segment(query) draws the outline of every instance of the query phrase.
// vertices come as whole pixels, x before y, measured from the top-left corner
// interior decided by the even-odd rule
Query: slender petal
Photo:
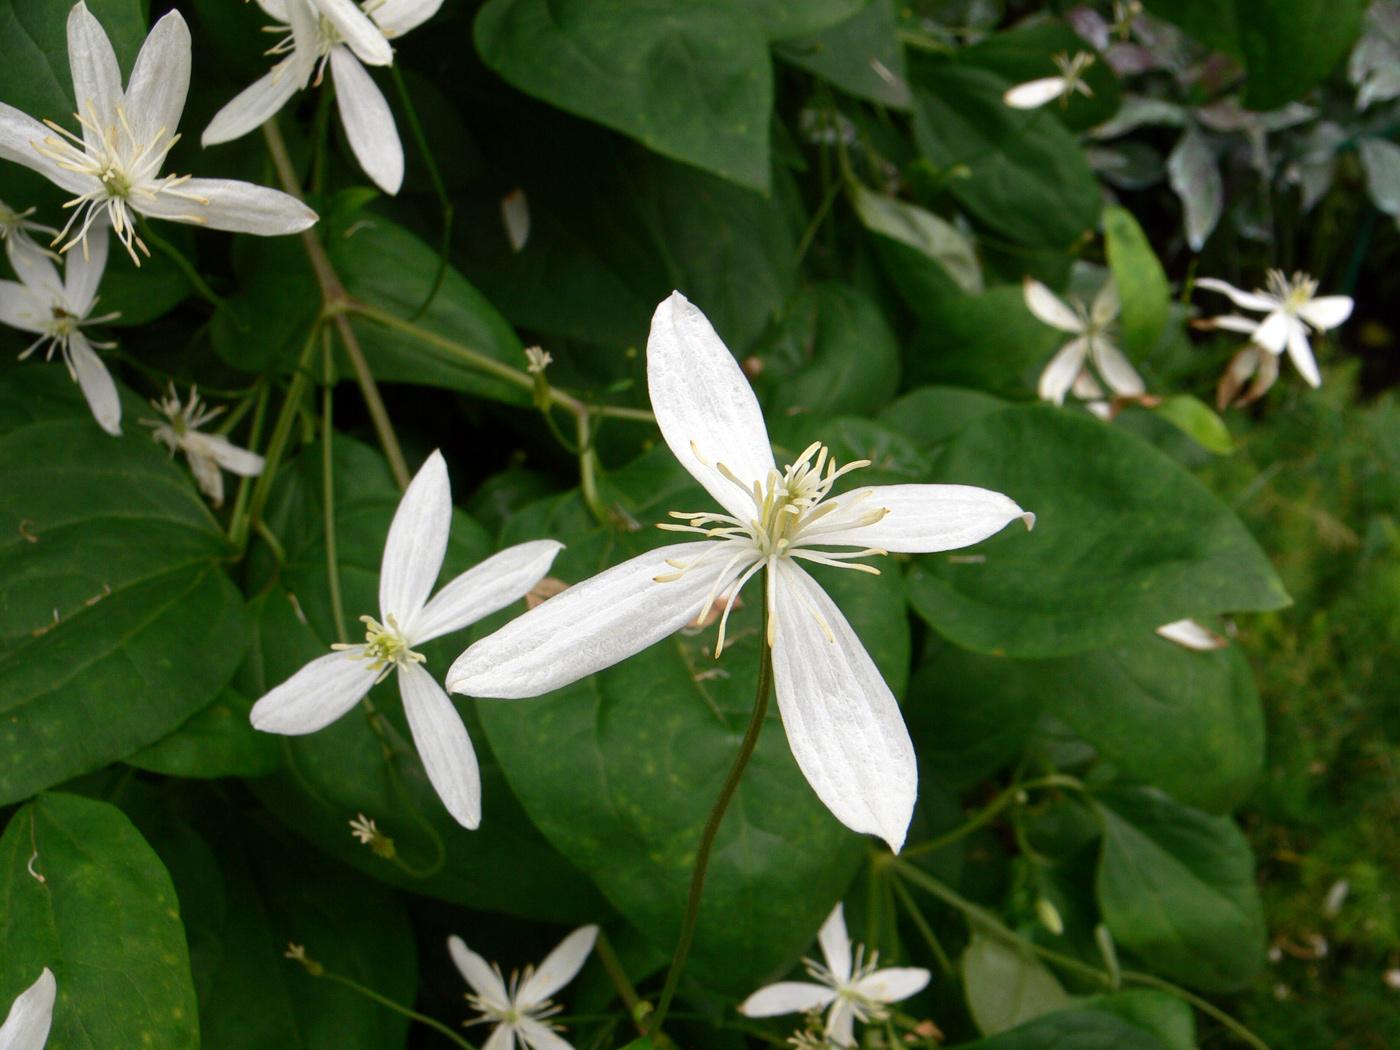
[[[353,0],[311,0],[319,10],[334,26],[349,46],[363,62],[373,65],[388,65],[392,63],[393,54],[391,46],[380,29]]]
[[[519,989],[516,1002],[518,1007],[530,1007],[542,1003],[570,982],[579,972],[593,948],[598,932],[598,926],[586,925],[572,932],[549,954],[530,978]]]
[[[573,1045],[554,1031],[546,1024],[532,1017],[524,1016],[516,1023],[516,1033],[522,1042],[533,1050],[574,1050]]]
[[[289,64],[279,64],[225,105],[215,116],[201,136],[201,145],[208,146],[234,140],[254,130],[280,110],[302,85]]]
[[[1261,325],[1259,321],[1236,315],[1224,315],[1209,319],[1212,327],[1237,332],[1253,335]]]
[[[778,561],[775,586],[776,637],[772,655],[777,700],[793,756],[817,795],[840,821],[855,831],[880,835],[897,854],[903,843],[917,795],[917,766],[914,752],[896,700],[860,641],[834,602],[805,571],[788,561]]]
[[[1198,651],[1211,651],[1228,645],[1228,639],[1204,626],[1196,621],[1188,618],[1170,623],[1157,628],[1155,633],[1186,648]]]
[[[1090,311],[1091,320],[1099,327],[1107,324],[1119,315],[1121,307],[1116,279],[1110,278],[1102,286],[1093,301]]]
[[[1352,312],[1354,305],[1352,297],[1338,295],[1314,298],[1298,307],[1297,313],[1302,319],[1316,328],[1323,331],[1336,327],[1348,319]]]
[[[1065,94],[1065,77],[1056,76],[1034,80],[1017,85],[1005,92],[1003,102],[1008,106],[1019,109],[1035,109]]]
[[[332,652],[310,662],[290,678],[267,693],[255,704],[249,716],[254,729],[288,735],[299,735],[314,732],[337,720],[368,693],[376,678],[367,661],[351,659],[347,652]]]
[[[261,473],[266,463],[262,456],[234,445],[221,435],[215,434],[201,435],[205,439],[207,455],[222,468],[240,476],[254,477]]]
[[[1066,394],[1071,388],[1084,366],[1084,360],[1089,348],[1089,340],[1081,336],[1072,340],[1057,351],[1039,377],[1037,393],[1041,399],[1059,405],[1063,403]]]
[[[1281,309],[1277,309],[1266,317],[1254,333],[1253,341],[1264,347],[1272,353],[1277,355],[1283,351],[1287,343],[1290,330],[1298,322]]]
[[[1044,323],[1068,332],[1077,333],[1082,332],[1084,328],[1083,320],[1061,300],[1043,284],[1027,276],[1023,284],[1023,291],[1026,304],[1031,313]]]
[[[855,985],[857,993],[872,1000],[887,1003],[902,1001],[926,987],[931,977],[930,971],[922,968],[889,968],[874,971]]]
[[[746,485],[766,480],[775,465],[759,403],[738,364],[701,311],[676,291],[655,310],[647,346],[647,363],[650,398],[662,435],[683,466],[732,514],[744,521],[755,513],[752,494],[728,481],[713,468],[722,463]],[[698,459],[692,441],[705,461]]]
[[[81,0],[70,10],[67,22],[68,57],[78,113],[86,120],[82,129],[84,141],[91,147],[100,147],[107,129],[120,127],[116,109],[123,99],[121,72],[114,50],[104,29]],[[95,118],[96,128],[90,125]]]
[[[32,333],[46,332],[46,322],[50,309],[49,302],[40,298],[27,285],[14,281],[0,280],[0,323]]]
[[[1279,356],[1262,350],[1258,355],[1258,367],[1253,381],[1243,395],[1235,403],[1241,405],[1251,403],[1264,395],[1276,382],[1279,372]]]
[[[1234,355],[1218,383],[1216,396],[1217,408],[1223,410],[1234,402],[1245,382],[1258,371],[1262,357],[1274,362],[1276,371],[1277,358],[1252,342]]]
[[[1291,318],[1287,339],[1287,350],[1295,366],[1309,384],[1316,389],[1321,385],[1321,378],[1304,325],[1295,318]]]
[[[749,1017],[767,1017],[822,1009],[835,998],[836,993],[832,988],[805,982],[779,982],[759,989],[753,993],[738,1006],[738,1012]]]
[[[835,498],[841,505],[870,510],[884,508],[889,511],[880,521],[823,535],[816,541],[823,545],[847,545],[883,549],[890,552],[925,553],[956,549],[976,543],[998,532],[1018,517],[1033,525],[1034,517],[1002,493],[973,486],[956,485],[906,484],[855,491]],[[843,511],[836,511],[833,516],[844,516]]]
[[[36,171],[52,182],[69,192],[83,194],[95,188],[97,182],[91,177],[59,166],[54,160],[39,153],[32,144],[60,138],[56,133],[35,119],[7,104],[0,103],[0,158],[20,164]]]
[[[286,0],[257,0],[259,5],[267,15],[280,24],[289,24],[289,9]]]
[[[148,35],[138,55],[127,89],[124,110],[137,142],[147,145],[153,143],[163,130],[170,137],[176,133],[188,93],[191,63],[191,39],[188,27],[178,11],[170,11],[157,22]]]
[[[46,967],[35,982],[15,999],[0,1030],[0,1047],[4,1050],[43,1050],[50,1031],[56,995],[56,981],[51,971]]]
[[[722,578],[731,547],[722,541],[703,541],[664,546],[622,563],[565,590],[468,648],[448,670],[447,689],[475,696],[509,698],[534,696],[563,686],[643,650],[696,618],[711,594],[729,584],[745,566],[730,567]],[[676,572],[667,559],[690,563],[704,557],[705,563],[666,583],[654,578]]]
[[[844,908],[842,902],[838,902],[827,919],[819,930],[818,939],[828,968],[837,979],[843,984],[849,981],[852,975],[853,964],[850,939],[844,919]]]
[[[553,540],[537,540],[509,547],[459,575],[443,587],[410,622],[402,625],[405,632],[417,644],[456,631],[489,615],[525,596],[546,574],[563,545]]]
[[[446,465],[439,451],[435,450],[425,461],[400,500],[385,541],[379,588],[380,609],[383,615],[395,615],[402,630],[423,609],[437,579],[447,547],[451,525],[452,508],[450,486]]]
[[[51,304],[55,301],[64,302],[74,313],[80,313],[68,298],[63,280],[52,258],[32,242],[15,244],[19,238],[10,238],[7,242],[7,247],[14,246],[7,254],[19,279],[38,299],[45,300],[44,311],[46,318],[51,318]]]
[[[104,273],[108,256],[109,242],[107,221],[104,217],[93,224],[83,249],[70,251],[65,255],[64,296],[69,312],[85,318],[89,313],[97,296],[98,289]]]
[[[402,184],[404,169],[404,155],[392,113],[385,98],[364,67],[348,48],[337,46],[330,50],[330,64],[335,84],[338,107],[350,145],[362,168],[378,186],[390,195],[397,194]]]
[[[187,446],[185,450],[188,464],[201,492],[210,499],[212,504],[216,507],[222,506],[224,495],[223,475],[217,462],[211,458],[196,451]]]
[[[475,829],[481,822],[481,788],[478,764],[469,736],[460,715],[431,674],[417,664],[399,667],[398,678],[404,709],[414,741],[428,777],[450,814],[464,827]]]
[[[153,199],[131,197],[132,208],[150,217],[203,225],[217,229],[271,236],[295,233],[310,227],[319,219],[316,213],[296,198],[277,190],[242,181],[222,179],[189,179],[174,189],[162,192]]]
[[[494,1005],[505,1007],[510,1005],[510,996],[499,974],[484,958],[470,949],[460,937],[453,935],[448,938],[449,951],[454,963],[463,977],[477,994]]]
[[[68,355],[77,382],[98,424],[108,433],[114,436],[120,436],[121,401],[114,382],[106,367],[81,331],[75,330],[69,334]]]
[[[386,36],[392,38],[403,34],[415,28],[433,16],[441,7],[443,0],[386,0],[382,4],[372,9],[371,16],[380,27]]]
[[[827,1020],[826,1032],[830,1040],[838,1046],[853,1047],[857,1044],[854,1035],[854,1019],[852,1005],[849,999],[843,997],[836,1000],[833,1004]]]
[[[1236,305],[1246,309],[1264,312],[1271,312],[1277,309],[1279,305],[1275,300],[1257,293],[1246,292],[1235,287],[1222,280],[1211,278],[1201,278],[1195,282],[1197,287],[1219,292],[1228,296]]]
[[[1116,395],[1124,397],[1139,397],[1145,393],[1145,384],[1121,350],[1100,335],[1093,338],[1090,344],[1091,356],[1100,375]]]
[[[503,1022],[495,1026],[480,1050],[515,1050],[515,1026]]]

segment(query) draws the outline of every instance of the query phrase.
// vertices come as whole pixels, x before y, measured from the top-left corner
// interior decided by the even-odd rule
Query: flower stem
[[[901,855],[904,859],[937,851],[978,829],[988,823],[1007,806],[1019,800],[1023,793],[1039,788],[1058,787],[1073,789],[1082,789],[1083,785],[1077,778],[1063,775],[1051,775],[1036,780],[1014,783],[1002,791],[986,806],[964,823],[939,836],[905,849]]]
[[[143,217],[139,222],[142,237],[171,259],[195,290],[198,295],[215,307],[227,310],[239,327],[243,327],[242,322],[222,298],[215,293],[199,274],[191,262],[176,248],[153,231]]]
[[[341,645],[348,642],[340,583],[338,559],[334,485],[333,430],[333,393],[334,371],[329,331],[326,330],[323,338],[324,384],[322,394],[322,490],[328,582],[337,640]]]
[[[254,478],[244,476],[239,478],[239,485],[230,514],[228,533],[231,542],[241,549],[241,541],[238,537],[246,534],[248,501],[254,486]],[[269,383],[264,382],[258,391],[248,438],[248,448],[256,449],[261,438],[271,387]]]
[[[308,968],[308,972],[315,976],[330,980],[350,988],[358,993],[391,1010],[428,1026],[442,1034],[464,1050],[476,1050],[475,1046],[464,1039],[448,1026],[433,1018],[415,1011],[349,978],[326,970],[318,965],[319,973]]]
[[[724,815],[755,749],[768,708],[773,676],[771,647],[765,642],[762,647],[757,693],[752,714],[738,753],[705,825],[697,848],[691,883],[680,935],[657,1008],[650,1021],[649,1028],[654,1037],[659,1033],[676,990],[694,933],[710,853]]]
[[[599,523],[604,525],[608,524],[610,517],[600,498],[597,486],[596,471],[598,463],[590,432],[590,415],[586,409],[576,416],[581,493],[585,502]]]
[[[453,221],[453,206],[449,198],[409,94],[398,63],[390,65],[390,71],[410,126],[441,207],[443,216],[443,228],[438,267],[426,298],[409,320],[415,321],[425,313],[436,297],[444,280],[447,267]]]
[[[641,1036],[650,1038],[659,1050],[678,1050],[675,1043],[660,1030],[649,1032],[646,1025],[645,1012],[650,1010],[650,1004],[642,1001],[625,971],[617,954],[605,932],[600,927],[595,944],[595,951]]]

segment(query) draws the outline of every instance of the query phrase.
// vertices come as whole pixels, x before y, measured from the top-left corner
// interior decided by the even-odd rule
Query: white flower
[[[1242,308],[1265,313],[1264,319],[1257,323],[1244,318],[1229,316],[1214,319],[1214,326],[1232,330],[1250,332],[1251,340],[1277,357],[1286,348],[1297,369],[1314,389],[1322,383],[1308,337],[1308,327],[1320,332],[1339,326],[1351,315],[1354,304],[1349,296],[1315,296],[1319,282],[1298,271],[1291,280],[1278,270],[1268,270],[1267,275],[1268,291],[1245,292],[1221,280],[1206,278],[1196,281],[1198,287],[1221,292]]]
[[[1185,648],[1197,651],[1212,651],[1228,645],[1228,639],[1194,620],[1188,618],[1167,624],[1155,629],[1158,635]]]
[[[167,417],[168,422],[141,420],[142,424],[154,427],[152,438],[168,446],[173,455],[177,449],[184,452],[201,491],[218,507],[222,505],[224,488],[220,467],[240,476],[255,477],[263,471],[264,457],[234,445],[223,435],[202,433],[197,429],[223,412],[224,408],[202,409],[195,387],[191,387],[189,403],[183,406],[172,381],[166,398],[151,403]]]
[[[647,351],[649,393],[660,430],[672,452],[728,513],[673,513],[688,524],[661,526],[705,537],[697,542],[660,547],[570,587],[466,650],[451,667],[447,681],[450,690],[483,697],[527,697],[551,691],[633,655],[707,613],[716,601],[729,602],[759,569],[767,567],[768,623],[777,701],[794,756],[813,789],[838,819],[855,830],[881,835],[896,851],[903,841],[918,789],[915,756],[895,698],[843,614],[798,561],[879,572],[846,560],[888,551],[929,552],[964,547],[994,534],[1017,516],[1034,521],[1007,497],[984,489],[957,485],[904,485],[860,489],[826,500],[837,478],[864,462],[838,469],[816,443],[785,471],[777,471],[758,401],[735,360],[699,309],[677,292],[660,304],[653,318]],[[718,649],[722,648],[728,609],[720,621]],[[859,548],[839,554],[820,549],[831,546]]]
[[[573,1050],[572,1045],[557,1034],[558,1028],[545,1021],[563,1008],[548,999],[571,980],[580,970],[592,949],[598,932],[598,926],[587,925],[572,932],[549,954],[537,971],[527,965],[523,974],[513,973],[508,986],[499,968],[468,948],[461,938],[452,935],[447,942],[453,961],[475,993],[467,996],[471,1006],[483,1014],[469,1024],[495,1022],[496,1026],[480,1050],[514,1050],[516,1036],[531,1050]]]
[[[1094,63],[1094,54],[1080,50],[1071,58],[1065,51],[1052,56],[1062,75],[1034,80],[1014,86],[1005,92],[1003,100],[1006,105],[1018,109],[1032,109],[1037,108],[1055,99],[1059,99],[1062,107],[1067,106],[1070,98],[1076,91],[1090,98],[1094,94],[1082,78],[1084,71]]]
[[[44,968],[38,979],[16,998],[3,1025],[0,1025],[0,1050],[43,1050],[50,1031],[56,994],[56,982],[51,970]]]
[[[803,961],[809,974],[822,984],[780,982],[760,988],[739,1005],[738,1011],[748,1017],[766,1017],[798,1012],[816,1012],[830,1006],[825,1032],[828,1039],[841,1046],[855,1046],[854,1023],[880,1020],[888,1015],[887,1004],[903,1000],[923,989],[930,981],[930,972],[922,968],[895,968],[877,969],[878,953],[872,952],[868,961],[864,961],[864,946],[856,946],[854,954],[844,921],[842,904],[838,903],[820,930],[818,938],[825,961],[823,965],[809,958]]]
[[[337,651],[314,660],[256,702],[249,716],[255,729],[293,735],[315,732],[342,716],[395,668],[407,721],[430,781],[454,818],[470,829],[478,826],[481,815],[480,779],[476,758],[461,717],[434,678],[421,665],[425,658],[412,647],[467,626],[523,597],[545,574],[562,544],[549,539],[506,548],[452,580],[428,600],[445,556],[451,523],[452,506],[446,464],[436,450],[416,475],[399,504],[386,539],[379,586],[381,623],[366,615],[367,638],[364,644],[331,646]]]
[[[66,206],[76,208],[60,239],[78,223],[78,232],[62,246],[62,251],[83,240],[96,218],[105,211],[117,236],[139,265],[133,244],[150,254],[134,232],[134,214],[262,235],[289,234],[315,224],[318,216],[300,200],[279,191],[241,181],[159,174],[166,156],[179,137],[176,133],[190,81],[191,47],[189,28],[176,10],[159,19],[142,45],[125,93],[115,52],[103,28],[81,1],[72,8],[67,21],[68,54],[82,134],[80,138],[48,119],[44,124],[0,102],[0,157],[34,169],[76,197]]]
[[[120,436],[121,403],[114,381],[92,346],[109,347],[109,343],[91,343],[81,327],[110,320],[118,314],[90,317],[108,256],[108,235],[105,218],[97,224],[89,240],[88,253],[67,255],[63,279],[48,254],[31,241],[11,237],[6,241],[7,254],[20,281],[0,281],[0,322],[40,336],[19,357],[24,359],[48,342],[48,357],[58,347],[73,379],[78,383],[98,424],[111,435]]]
[[[308,86],[314,71],[317,85],[329,63],[340,115],[353,152],[367,175],[385,192],[395,195],[403,184],[404,153],[389,105],[362,64],[389,65],[394,57],[387,39],[404,34],[434,15],[443,0],[367,0],[362,9],[349,0],[257,0],[262,8],[288,34],[268,54],[286,55],[273,69],[222,108],[200,138],[204,146],[230,141],[253,130],[276,113],[295,92]]]
[[[1143,381],[1124,355],[1108,337],[1120,310],[1116,283],[1111,277],[1102,287],[1088,310],[1075,298],[1072,308],[1039,282],[1029,277],[1024,280],[1024,296],[1027,307],[1042,322],[1075,335],[1073,339],[1058,350],[1041,374],[1038,385],[1039,398],[1062,405],[1066,394],[1079,381],[1084,394],[1095,396],[1098,389],[1091,377],[1081,381],[1088,361],[1092,361],[1100,376],[1112,391],[1120,397],[1141,397],[1145,392]]]
[[[28,217],[36,210],[33,206],[19,213],[0,200],[0,241],[4,242],[8,252],[30,248],[41,251],[30,236],[30,231],[42,232],[54,236],[58,231],[50,227],[30,221]]]
[[[527,371],[532,374],[542,375],[546,369],[553,361],[552,355],[538,346],[526,348],[524,352],[527,358]]]

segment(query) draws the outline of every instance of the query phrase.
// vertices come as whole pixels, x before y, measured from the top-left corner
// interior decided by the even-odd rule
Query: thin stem
[[[659,1032],[675,993],[694,933],[710,852],[726,810],[737,788],[756,746],[767,711],[773,676],[771,648],[765,642],[759,670],[757,694],[749,724],[738,753],[703,830],[697,850],[688,898],[680,935],[659,1001],[658,1007],[649,1026],[651,1033]]]
[[[1016,801],[1027,791],[1047,787],[1063,787],[1081,790],[1082,784],[1078,779],[1063,775],[1052,775],[1040,779],[1018,783],[1014,783],[1000,793],[985,807],[963,824],[935,838],[905,849],[900,856],[907,858],[934,852],[962,838],[988,823],[1007,806]]]
[[[650,1010],[650,1004],[642,1000],[627,975],[606,933],[600,927],[595,944],[595,951],[633,1021],[639,1035],[651,1038],[658,1050],[678,1050],[675,1043],[661,1031],[648,1032],[645,1022],[645,1012]]]
[[[329,330],[324,332],[323,347],[324,373],[325,383],[322,394],[322,467],[323,483],[322,490],[328,582],[338,643],[348,643],[341,590],[338,560],[334,481],[333,437],[333,391],[334,371]]]
[[[242,322],[222,298],[215,293],[199,274],[193,265],[180,251],[153,231],[143,217],[138,219],[142,236],[173,261],[201,297],[215,307],[227,309],[241,328]]]
[[[241,546],[241,541],[237,540],[237,536],[246,535],[248,500],[254,485],[254,479],[243,475],[239,480],[239,485],[230,514],[228,533],[231,542]],[[261,436],[271,389],[269,384],[264,383],[258,392],[248,439],[248,449],[256,449]]]
[[[943,974],[951,978],[955,973],[955,967],[924,915],[903,883],[897,878],[891,878],[891,885],[934,956]]]
[[[320,974],[308,969],[312,974],[344,985],[374,1001],[402,1015],[426,1025],[441,1033],[464,1050],[478,1050],[475,1046],[464,1039],[448,1026],[433,1018],[415,1011],[347,977],[321,969]]]
[[[590,433],[590,414],[585,410],[577,415],[578,454],[580,469],[580,485],[583,498],[597,520],[605,526],[611,518],[603,505],[597,488],[596,469],[598,464]]]
[[[841,179],[833,179],[825,193],[818,208],[814,213],[795,251],[795,258],[791,268],[798,270],[805,255],[826,217],[829,210],[839,195],[843,185]]]
[[[408,121],[441,207],[443,215],[443,229],[438,268],[427,296],[409,320],[415,321],[425,313],[436,297],[444,280],[447,267],[453,221],[453,206],[449,198],[404,81],[398,64],[394,63],[389,67]]]
[[[284,565],[286,561],[285,549],[260,516],[253,523],[253,528],[269,547],[278,566]]]
[[[328,134],[330,111],[335,95],[333,77],[330,82],[324,84],[320,92],[314,122],[314,150],[310,183],[312,192],[319,197],[324,188],[328,149]]]

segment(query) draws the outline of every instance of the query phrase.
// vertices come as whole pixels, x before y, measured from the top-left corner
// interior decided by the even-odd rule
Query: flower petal
[[[1003,96],[1004,105],[1019,109],[1035,109],[1065,94],[1066,81],[1064,77],[1056,76],[1034,80],[1017,85],[1006,91]]]
[[[455,660],[447,675],[448,690],[475,696],[509,698],[535,696],[563,686],[629,657],[666,637],[695,618],[711,595],[733,581],[746,564],[724,570],[734,546],[725,541],[701,541],[660,547],[608,569],[563,591],[472,645]],[[657,582],[655,577],[676,572],[668,558],[693,563],[703,557],[705,561],[671,582]]]
[[[66,25],[69,62],[78,112],[83,119],[82,136],[89,147],[102,147],[102,138],[109,129],[121,126],[116,109],[123,100],[121,72],[114,50],[104,29],[81,0],[70,10]]]
[[[803,982],[779,982],[759,989],[746,998],[737,1008],[740,1013],[748,1017],[767,1017],[822,1009],[835,998],[836,992],[829,987]]]
[[[1282,353],[1287,343],[1291,326],[1297,323],[1295,319],[1288,316],[1283,310],[1279,309],[1268,315],[1256,330],[1253,336],[1253,341],[1262,346],[1275,355]]]
[[[37,297],[35,292],[22,283],[0,279],[0,323],[29,332],[42,333],[46,331],[46,319],[50,316],[50,303]]]
[[[379,585],[380,610],[384,616],[395,615],[402,630],[423,609],[439,574],[449,538],[452,512],[450,485],[446,465],[439,451],[435,450],[425,461],[400,500],[385,541]]]
[[[838,902],[819,930],[818,939],[828,968],[841,983],[848,982],[852,974],[852,959],[851,944],[844,918],[843,902]]]
[[[394,196],[401,188],[404,170],[404,155],[392,113],[385,98],[364,67],[347,47],[332,47],[330,61],[340,115],[353,152],[367,175],[386,193]]]
[[[216,229],[270,236],[300,232],[319,221],[316,213],[297,198],[277,190],[238,180],[192,178],[158,194],[154,199],[134,197],[129,201],[135,210],[150,217],[202,225]]]
[[[1341,324],[1348,319],[1352,312],[1354,305],[1352,297],[1338,295],[1314,298],[1298,307],[1297,314],[1315,328],[1325,331]]]
[[[1063,404],[1066,393],[1070,390],[1082,370],[1089,345],[1087,337],[1079,336],[1059,349],[1044,369],[1038,381],[1037,395],[1043,400],[1059,405]]]
[[[416,747],[429,779],[449,813],[467,829],[476,829],[481,822],[481,787],[478,763],[467,731],[460,715],[448,697],[429,672],[416,664],[399,668],[398,678],[404,709]]]
[[[137,57],[125,96],[124,113],[138,143],[150,146],[164,130],[166,140],[176,134],[189,88],[191,61],[191,41],[189,29],[179,12],[172,10],[162,17],[150,31]]]
[[[1156,628],[1155,633],[1185,648],[1198,651],[1211,651],[1228,645],[1228,639],[1190,618],[1170,623]]]
[[[99,426],[112,436],[120,436],[121,402],[115,383],[103,362],[93,349],[81,331],[75,330],[69,334],[67,353],[76,380]]]
[[[683,466],[732,514],[745,521],[755,513],[753,494],[725,479],[715,468],[721,463],[746,485],[766,480],[775,465],[762,413],[753,391],[738,364],[701,311],[676,291],[654,311],[647,348],[647,365],[650,399],[663,437]]]
[[[1311,387],[1318,388],[1322,381],[1310,344],[1306,330],[1301,322],[1292,318],[1287,335],[1287,350],[1295,366]]]
[[[383,32],[353,0],[312,0],[316,7],[332,24],[344,39],[346,43],[364,63],[374,65],[390,65],[393,59],[392,49]]]
[[[1102,326],[1107,324],[1119,315],[1121,308],[1119,293],[1116,280],[1110,277],[1102,286],[1093,301],[1090,311],[1090,316],[1095,325]]]
[[[878,1002],[889,1003],[901,1001],[917,993],[927,986],[931,978],[930,970],[922,968],[888,968],[875,971],[857,983],[856,990],[859,995]]]
[[[480,1050],[514,1050],[515,1044],[515,1025],[505,1022],[496,1025]]]
[[[1023,283],[1023,294],[1027,307],[1033,315],[1044,323],[1068,332],[1078,333],[1084,331],[1084,322],[1076,313],[1044,285],[1032,278],[1026,277]]]
[[[105,216],[93,222],[84,245],[66,253],[63,291],[68,311],[82,318],[86,318],[97,296],[98,289],[105,271],[109,251],[108,221]]]
[[[52,318],[52,305],[57,301],[71,307],[68,301],[63,281],[52,257],[31,240],[12,237],[6,239],[7,255],[21,283],[35,295],[36,299],[43,302],[42,316],[47,320]]]
[[[0,1048],[7,1050],[43,1050],[49,1034],[56,995],[56,981],[51,971],[45,967],[36,981],[16,998],[3,1025],[0,1025]]]
[[[299,735],[314,732],[337,720],[363,698],[374,684],[377,674],[364,659],[353,659],[345,652],[332,652],[310,662],[292,676],[259,699],[250,712],[250,722],[257,730],[288,735]]]
[[[1123,397],[1137,397],[1145,394],[1145,384],[1121,350],[1101,336],[1097,336],[1090,341],[1090,352],[1099,374],[1114,393]]]
[[[586,925],[573,931],[550,953],[531,977],[520,988],[517,997],[517,1006],[524,1007],[537,1005],[548,999],[572,980],[580,970],[593,948],[598,932],[597,925]]]
[[[371,10],[371,16],[387,37],[399,36],[415,28],[433,16],[441,7],[443,0],[387,0]]]
[[[47,140],[62,141],[61,137],[38,121],[9,105],[0,102],[0,158],[29,167],[62,188],[73,193],[86,193],[97,186],[96,178],[60,167],[54,160],[38,153],[32,143],[43,143]]]
[[[521,1042],[533,1050],[574,1050],[573,1045],[545,1024],[532,1017],[524,1016],[517,1022],[516,1030]]]
[[[830,1041],[838,1046],[855,1047],[853,1007],[849,998],[838,998],[833,1004],[829,1013],[826,1026],[826,1033]]]
[[[864,647],[834,602],[806,572],[786,558],[777,562],[774,609],[776,635],[772,655],[777,700],[793,756],[817,795],[840,821],[855,831],[880,835],[897,854],[903,843],[917,795],[917,763],[898,704]]]
[[[234,140],[254,130],[278,112],[301,86],[289,63],[279,64],[221,108],[201,135],[201,144],[205,147]]]
[[[1016,518],[1022,518],[1031,527],[1035,517],[1002,493],[974,486],[956,485],[906,484],[859,490],[837,497],[844,510],[833,512],[832,517],[882,508],[888,511],[881,520],[869,525],[859,525],[815,537],[812,543],[879,548],[890,552],[927,553],[963,548],[995,534]]]
[[[258,476],[264,468],[266,462],[262,456],[232,444],[227,438],[217,434],[204,435],[207,455],[221,467],[239,476],[252,477]]]
[[[544,577],[563,544],[553,540],[538,540],[512,546],[488,558],[447,583],[403,629],[416,645],[472,624],[523,597]]]
[[[449,951],[454,963],[463,977],[476,993],[491,1004],[507,1008],[510,1004],[510,997],[501,976],[484,958],[470,949],[460,937],[453,935],[448,938]]]
[[[1275,300],[1258,293],[1245,292],[1221,280],[1213,278],[1200,278],[1195,283],[1196,287],[1219,292],[1228,296],[1236,305],[1246,309],[1264,312],[1271,312],[1277,310],[1280,304]]]
[[[1209,319],[1210,327],[1253,335],[1260,326],[1260,322],[1237,315],[1222,315]]]

